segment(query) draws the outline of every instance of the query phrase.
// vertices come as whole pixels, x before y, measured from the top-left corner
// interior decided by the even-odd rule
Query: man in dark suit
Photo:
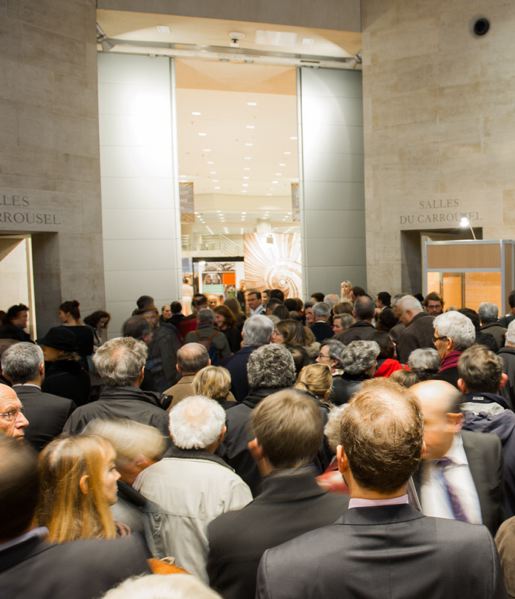
[[[408,505],[407,482],[419,465],[423,446],[423,429],[422,414],[410,393],[390,382],[381,382],[369,386],[357,395],[341,413],[340,444],[337,449],[338,466],[349,488],[350,496],[349,509],[336,523],[308,533],[264,553],[259,567],[256,599],[326,599],[414,598],[435,599],[443,597],[465,597],[469,599],[501,598],[506,596],[497,555],[491,535],[485,527],[425,516]]]
[[[424,435],[426,450],[422,466],[414,479],[424,513],[431,516],[461,520],[475,524],[484,524],[494,536],[504,518],[503,503],[502,447],[499,438],[493,434],[462,431],[463,416],[460,410],[461,395],[449,382],[432,380],[419,383],[411,388],[423,413],[424,419]]]
[[[264,315],[255,315],[247,319],[244,324],[242,331],[242,348],[231,357],[223,364],[229,371],[231,375],[231,390],[236,400],[242,402],[250,392],[247,374],[247,365],[250,355],[254,350],[263,345],[269,344],[274,327],[272,321]]]
[[[398,311],[400,315],[399,319],[405,326],[400,335],[397,346],[397,353],[400,362],[407,363],[409,356],[414,349],[429,347],[434,347],[433,342],[433,317],[424,311],[420,302],[414,296],[408,295],[400,299],[396,305]]]
[[[29,425],[25,431],[25,438],[38,451],[63,431],[64,424],[76,407],[74,401],[41,391],[41,386],[44,376],[44,357],[41,348],[33,343],[21,342],[9,348],[2,356],[2,371],[11,383],[15,392],[22,403],[25,416],[29,420]]]
[[[326,302],[318,302],[314,304],[313,309],[314,322],[311,326],[311,330],[315,336],[317,342],[321,343],[321,342],[334,336],[334,333],[331,326],[328,321],[331,313],[331,307]]]
[[[263,477],[262,490],[255,500],[241,510],[229,512],[220,516],[211,523],[208,529],[209,551],[207,568],[211,586],[226,599],[254,599],[258,564],[264,551],[308,531],[333,522],[342,514],[348,502],[346,495],[325,493],[317,483],[313,472],[309,467],[321,444],[323,435],[320,409],[312,398],[301,392],[289,389],[277,393],[263,400],[253,411],[251,422],[254,439],[250,442],[249,447]]]
[[[62,544],[51,544],[44,540],[48,532],[46,528],[31,528],[39,491],[38,465],[35,453],[27,444],[6,438],[0,438],[0,585],[2,596],[14,599],[27,597],[61,599],[88,599],[101,596],[108,590],[130,576],[149,573],[147,562],[148,552],[141,539],[136,535],[113,541],[96,540],[92,541],[79,541]]]
[[[347,345],[353,341],[360,340],[368,341],[373,339],[377,331],[372,322],[375,312],[375,306],[374,302],[370,297],[365,295],[357,298],[354,305],[353,315],[356,321],[345,331],[336,335],[336,339]]]

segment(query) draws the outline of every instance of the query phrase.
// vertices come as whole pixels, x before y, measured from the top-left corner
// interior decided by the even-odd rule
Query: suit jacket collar
[[[370,321],[365,321],[361,320],[356,322],[349,327],[349,329],[361,328],[365,327],[374,329],[375,328]]]
[[[262,503],[275,503],[296,501],[325,495],[326,493],[316,482],[312,468],[308,467],[304,467],[271,474],[261,481],[261,492],[255,500],[255,502]]]
[[[425,517],[422,513],[416,510],[408,504],[360,508],[355,508],[347,510],[336,522],[336,524],[343,525],[367,525],[392,524],[411,521]]]
[[[229,470],[234,471],[222,458],[217,455],[201,449],[197,450],[193,449],[187,450],[179,448],[173,445],[172,444],[162,457],[165,458],[172,458],[187,459],[204,460],[214,462],[229,469]]]
[[[22,393],[26,394],[31,393],[42,394],[41,387],[33,384],[14,384],[12,389],[15,389],[17,393]]]

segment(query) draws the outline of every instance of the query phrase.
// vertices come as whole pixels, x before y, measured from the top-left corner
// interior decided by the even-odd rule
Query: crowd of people
[[[437,293],[419,296],[381,292],[374,296],[344,280],[337,293],[313,293],[308,302],[286,296],[281,289],[249,290],[214,307],[202,293],[192,297],[192,315],[184,315],[178,300],[157,309],[152,296],[141,296],[118,337],[106,338],[111,315],[101,309],[81,320],[79,301],[64,301],[56,313],[59,323],[35,341],[28,330],[29,307],[18,303],[0,314],[0,589],[8,598],[140,599],[315,599],[349,597],[499,598],[515,595],[515,290],[508,297],[510,312],[500,318],[497,305],[484,301],[478,309],[446,307]]]

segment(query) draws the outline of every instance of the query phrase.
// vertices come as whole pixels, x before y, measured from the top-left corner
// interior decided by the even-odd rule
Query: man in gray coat
[[[423,426],[422,415],[412,395],[387,382],[367,387],[352,400],[341,416],[340,444],[337,449],[338,466],[350,490],[349,510],[335,524],[318,529],[265,552],[259,567],[256,599],[325,599],[414,598],[466,597],[470,599],[502,598],[506,596],[497,554],[492,538],[486,527],[457,521],[426,517],[408,504],[407,486],[420,461],[423,445]]]

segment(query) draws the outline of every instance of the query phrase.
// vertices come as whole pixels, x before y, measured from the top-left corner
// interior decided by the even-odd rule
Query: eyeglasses
[[[438,336],[433,336],[433,343],[436,343],[438,341],[448,339],[448,337],[446,336],[442,336],[436,337]]]
[[[23,410],[20,408],[13,408],[13,409],[6,411],[8,412],[0,413],[0,418],[2,418],[8,422],[11,422],[15,421],[20,414],[23,414]]]

